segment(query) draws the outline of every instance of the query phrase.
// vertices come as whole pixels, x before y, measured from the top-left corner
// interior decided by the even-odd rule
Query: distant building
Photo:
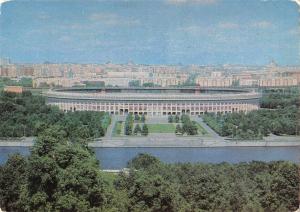
[[[216,77],[218,78],[212,77],[197,77],[196,80],[196,84],[201,87],[231,87],[233,82],[232,78],[230,77]]]

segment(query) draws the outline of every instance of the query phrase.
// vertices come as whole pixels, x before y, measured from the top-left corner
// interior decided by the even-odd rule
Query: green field
[[[149,131],[149,133],[175,133],[175,128],[177,127],[173,124],[147,124]]]

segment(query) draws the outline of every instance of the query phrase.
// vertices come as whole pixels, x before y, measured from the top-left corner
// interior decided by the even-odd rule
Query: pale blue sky
[[[54,0],[44,1],[16,0],[3,4],[0,20],[0,50],[1,57],[8,57],[17,62],[39,63],[46,61],[57,62],[102,63],[109,61],[116,63],[126,63],[131,60],[136,63],[147,64],[236,64],[263,65],[268,63],[273,59],[283,65],[300,65],[299,47],[300,43],[299,22],[299,12],[296,4],[287,0],[276,1],[244,0],[163,0],[141,1],[122,0],[106,1],[84,0],[80,1],[74,0]]]

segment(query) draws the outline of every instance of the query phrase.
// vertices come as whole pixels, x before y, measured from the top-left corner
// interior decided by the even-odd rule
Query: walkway
[[[212,135],[212,137],[222,140],[224,140],[224,138],[219,135],[206,124],[201,117],[192,117],[194,116],[190,117],[195,121],[199,123],[208,133]]]
[[[105,138],[111,138],[112,136],[113,130],[116,122],[116,118],[113,114],[111,117],[111,123],[108,127],[106,131]]]

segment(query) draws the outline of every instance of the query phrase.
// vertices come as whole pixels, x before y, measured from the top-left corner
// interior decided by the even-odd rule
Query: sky
[[[281,65],[300,65],[300,48],[299,9],[296,3],[286,0],[175,0],[47,0],[32,1],[28,0],[16,0],[3,3],[1,7],[0,24],[0,56],[10,58],[13,62],[28,63],[42,63],[46,61],[61,63],[65,62],[80,63],[125,63],[132,62],[140,64],[183,64],[214,65],[225,64],[264,65],[274,60]]]

